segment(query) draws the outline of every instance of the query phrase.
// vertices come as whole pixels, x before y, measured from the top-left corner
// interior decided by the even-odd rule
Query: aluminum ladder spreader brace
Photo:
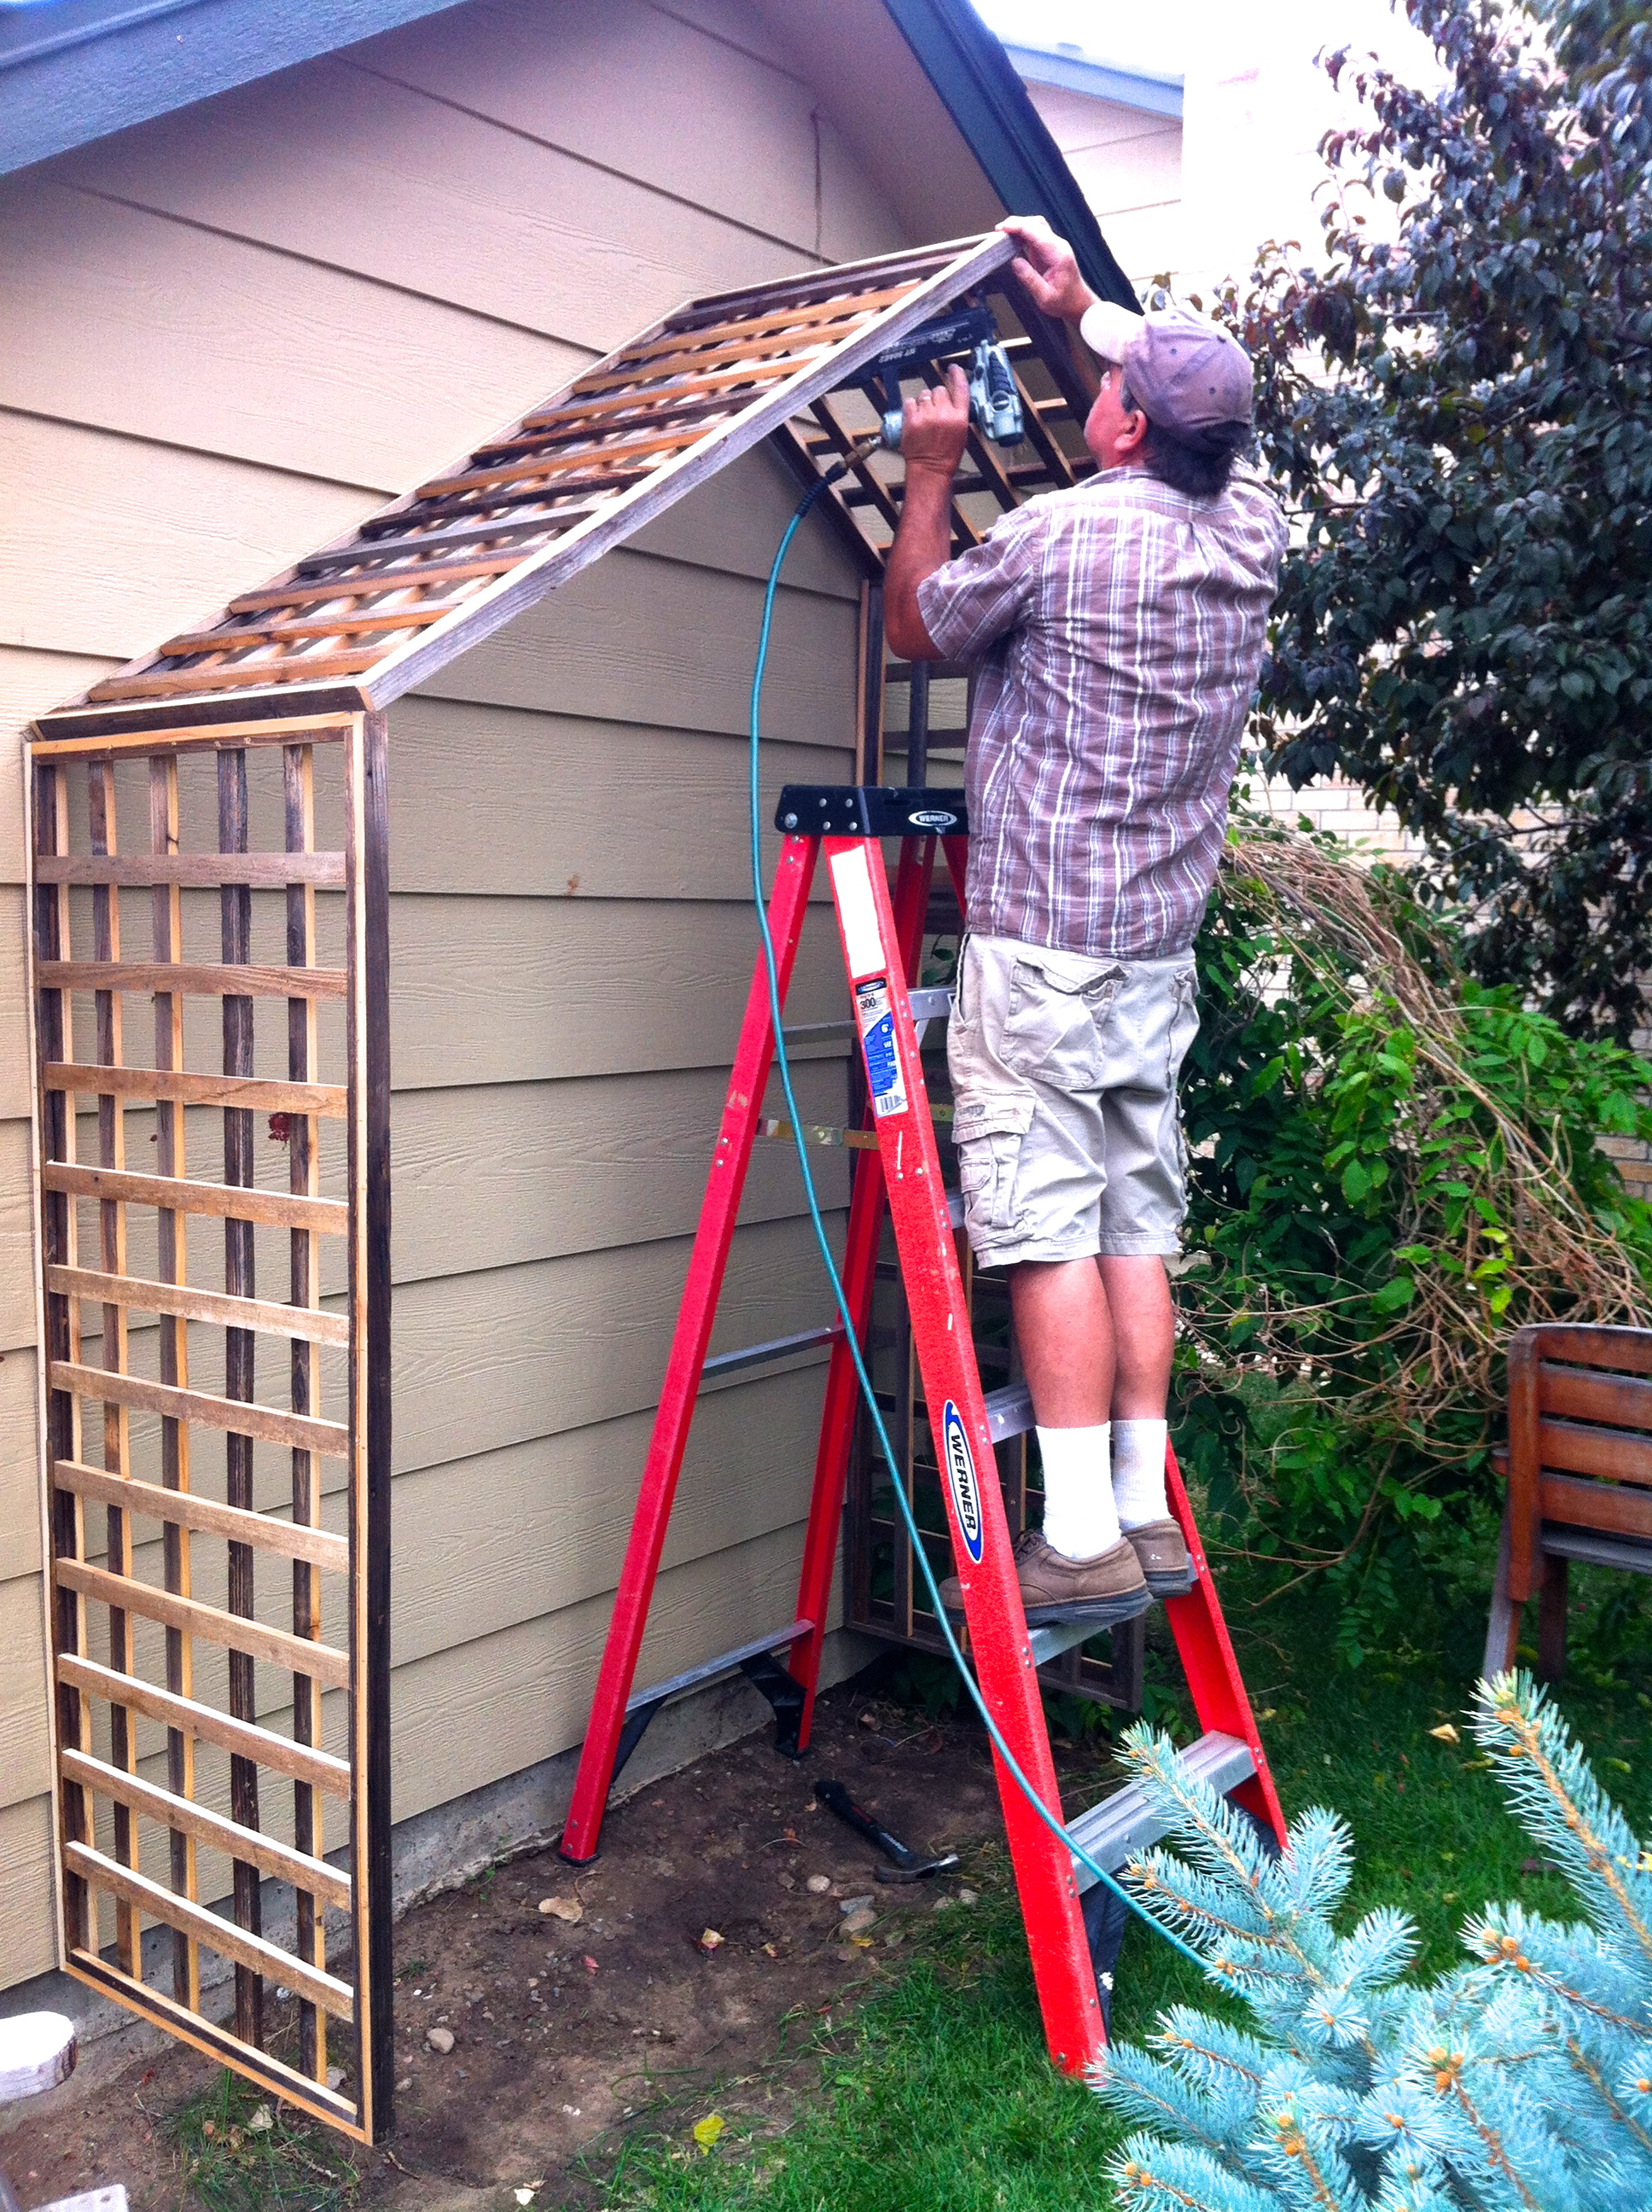
[[[780,1129],[762,1114],[775,1049],[766,968],[759,952],[561,1850],[574,1864],[594,1856],[609,1790],[648,1722],[665,1700],[738,1667],[775,1707],[778,1749],[797,1757],[807,1749],[859,1397],[854,1364],[840,1322],[708,1360],[708,1346],[754,1140]],[[841,1279],[859,1341],[866,1338],[884,1209],[889,1208],[935,1442],[973,1660],[986,1703],[1015,1759],[1058,1822],[1062,1815],[1036,1668],[1097,1631],[1084,1623],[1027,1628],[992,1448],[1034,1425],[1026,1386],[982,1393],[955,1242],[961,1202],[945,1190],[920,1060],[921,1024],[945,1013],[946,993],[914,990],[938,840],[962,904],[966,824],[962,792],[787,786],[775,816],[784,838],[769,914],[782,1009],[820,857],[827,863],[867,1078],[869,1109],[853,1178]],[[671,1680],[634,1692],[635,1673],[696,1397],[706,1378],[830,1343],[816,1471],[793,1620]],[[1057,2066],[1074,2073],[1099,2055],[1107,2039],[1095,1948],[1118,1926],[1114,1901],[1036,1814],[995,1754],[1000,1799],[1049,2050]],[[1202,1733],[1181,1761],[1284,1843],[1284,1819],[1173,1453],[1167,1462],[1168,1495],[1196,1570],[1191,1593],[1164,1602]],[[1114,1870],[1163,1832],[1134,1784],[1078,1818],[1065,1832],[1101,1865]],[[892,896],[879,840],[902,841]]]

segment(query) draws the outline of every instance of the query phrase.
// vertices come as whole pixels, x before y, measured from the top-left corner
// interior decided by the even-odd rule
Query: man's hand
[[[969,423],[969,380],[963,368],[955,364],[947,369],[944,386],[929,388],[903,402],[901,450],[909,476],[913,471],[932,471],[950,479],[956,473],[966,448]]]
[[[903,403],[902,451],[907,468],[896,534],[886,560],[884,600],[885,635],[894,652],[910,660],[931,660],[941,657],[924,623],[917,599],[918,587],[949,558],[953,478],[967,444],[969,425],[969,382],[963,370],[955,364],[948,368],[944,386],[930,388]]]
[[[1023,251],[1011,266],[1038,307],[1055,319],[1075,323],[1096,299],[1080,276],[1072,246],[1054,233],[1045,218],[1011,216],[998,228],[1016,240]]]

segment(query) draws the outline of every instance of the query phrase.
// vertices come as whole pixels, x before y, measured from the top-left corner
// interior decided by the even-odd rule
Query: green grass
[[[934,1917],[921,1940],[847,2016],[808,2029],[799,2115],[784,2132],[740,2118],[738,2087],[730,2087],[724,2131],[711,2152],[701,2152],[688,2132],[629,2145],[606,2172],[598,2203],[631,2212],[1051,2212],[1107,2204],[1106,2165],[1121,2129],[1084,2087],[1057,2077],[1045,2057],[1020,1929],[1001,1852],[988,1849],[970,1872],[981,1905]],[[1567,1886],[1534,1863],[1535,1847],[1508,1814],[1464,1724],[1484,1620],[1468,1610],[1439,1632],[1440,1650],[1406,1650],[1351,1674],[1333,1674],[1327,1661],[1335,1623],[1315,1601],[1303,1598],[1239,1621],[1243,1661],[1288,1815],[1329,1803],[1347,1819],[1357,1843],[1350,1917],[1382,1902],[1404,1906],[1418,1923],[1425,1974],[1453,1964],[1463,1917],[1490,1898],[1514,1898],[1558,1917],[1571,1911]],[[1652,1702],[1635,1687],[1636,1670],[1585,1648],[1558,1700],[1608,1788],[1643,1833],[1652,1808]],[[1114,2034],[1139,2038],[1172,1999],[1211,2000],[1193,1970],[1141,1927],[1132,1926],[1119,1966]],[[1579,1618],[1621,1603],[1617,1586],[1591,1591],[1579,1577]],[[1621,1623],[1599,1650],[1645,1648]],[[1175,1705],[1174,1668],[1159,1666],[1161,1712]],[[1447,1722],[1461,1731],[1455,1746],[1429,1733]]]
[[[168,2137],[179,2158],[180,2176],[206,2212],[350,2212],[361,2180],[351,2156],[339,2139],[226,2070],[208,2090],[179,2108],[167,2124]]]
[[[1097,2178],[1115,2131],[1105,2112],[1081,2085],[1057,2078],[1045,2057],[1020,1929],[1001,1850],[981,1853],[968,1869],[981,1902],[936,1917],[919,1954],[839,2020],[817,2023],[808,2038],[806,2069],[816,2075],[802,2118],[784,2135],[744,2124],[734,2110],[714,2152],[701,2153],[686,2128],[678,2139],[629,2148],[602,2195],[610,2208],[762,2208],[785,2212],[1019,2212],[1096,2203]],[[1138,1962],[1137,1989],[1161,2001],[1191,1991],[1194,1977],[1164,1949]]]

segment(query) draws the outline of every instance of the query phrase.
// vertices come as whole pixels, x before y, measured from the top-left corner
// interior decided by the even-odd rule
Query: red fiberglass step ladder
[[[766,1694],[777,1713],[777,1748],[798,1757],[807,1747],[858,1402],[857,1374],[840,1323],[708,1359],[708,1345],[775,1048],[766,970],[759,952],[561,1850],[574,1864],[594,1856],[609,1790],[649,1720],[665,1701],[738,1666]],[[819,857],[825,854],[867,1074],[875,1146],[858,1157],[841,1273],[850,1312],[865,1342],[885,1206],[890,1212],[927,1405],[942,1410],[936,1444],[974,1664],[987,1706],[1016,1759],[1059,1822],[1060,1802],[1036,1668],[1096,1630],[1075,1623],[1028,1630],[994,1463],[993,1443],[1033,1425],[1026,1386],[982,1393],[954,1241],[960,1202],[945,1191],[919,1052],[921,1022],[945,1012],[944,991],[909,991],[917,972],[938,835],[962,903],[965,822],[960,792],[787,786],[775,819],[785,836],[769,915],[783,1007]],[[829,1342],[832,1346],[795,1618],[780,1629],[635,1693],[635,1672],[697,1395],[705,1379]],[[1104,2013],[1093,1954],[1108,1894],[1082,1867],[1029,1806],[995,1753],[1002,1808],[1049,2049],[1059,2067],[1077,2072],[1105,2047]],[[1202,1733],[1182,1761],[1284,1842],[1281,1810],[1173,1453],[1167,1465],[1169,1498],[1196,1568],[1192,1591],[1165,1604]],[[1162,1832],[1133,1784],[1076,1820],[1066,1832],[1109,1871]],[[902,841],[892,897],[879,839]]]

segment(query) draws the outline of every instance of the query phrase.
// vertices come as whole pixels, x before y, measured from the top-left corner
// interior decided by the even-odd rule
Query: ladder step
[[[735,1669],[744,1662],[788,1645],[811,1632],[813,1623],[801,1618],[785,1628],[754,1640],[708,1660],[696,1667],[636,1692],[628,1701],[625,1710],[628,1717],[643,1707],[653,1706],[671,1697],[702,1686],[720,1674]]]
[[[1067,1825],[1069,1838],[1109,1872],[1116,1871],[1135,1854],[1154,1844],[1166,1831],[1165,1822],[1150,1804],[1143,1784],[1133,1781]],[[1256,1772],[1253,1754],[1244,1741],[1224,1732],[1206,1733],[1177,1758],[1185,1776],[1204,1781],[1223,1796]],[[1074,1866],[1074,1878],[1080,1893],[1094,1886],[1097,1878],[1080,1863]]]
[[[1093,1622],[1061,1622],[1029,1630],[1029,1643],[1035,1666],[1041,1666],[1092,1637],[1105,1631],[1097,1629]]]
[[[835,1322],[707,1358],[703,1364],[703,1379],[711,1379],[834,1342],[841,1333],[841,1324]]]

